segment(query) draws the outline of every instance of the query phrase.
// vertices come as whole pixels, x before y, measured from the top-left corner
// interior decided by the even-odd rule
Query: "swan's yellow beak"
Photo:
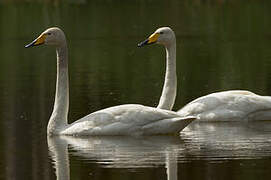
[[[39,37],[29,44],[24,47],[26,48],[34,46],[37,46],[45,43],[46,35],[47,34],[41,34]]]
[[[157,42],[158,38],[160,34],[158,33],[154,33],[150,36],[149,37],[149,38],[142,42],[138,44],[138,47],[144,47],[142,46],[152,44],[156,42]]]

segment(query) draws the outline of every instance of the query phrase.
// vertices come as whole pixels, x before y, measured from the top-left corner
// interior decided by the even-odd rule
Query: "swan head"
[[[162,27],[160,28],[159,28],[151,35],[144,41],[138,44],[138,47],[142,47],[146,45],[157,43],[157,44],[161,44],[165,46],[167,46],[175,42],[175,34],[173,30],[169,27]]]
[[[42,45],[42,44],[54,46],[59,46],[63,45],[63,42],[65,42],[65,35],[63,31],[59,28],[55,27],[53,27],[46,30],[43,33],[39,34],[41,35],[29,44],[24,47],[26,48],[34,46]]]

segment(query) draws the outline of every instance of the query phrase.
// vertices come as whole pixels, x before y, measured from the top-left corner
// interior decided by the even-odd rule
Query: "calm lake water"
[[[165,53],[163,47],[155,45],[137,49],[137,43],[143,40],[160,26],[169,26],[175,31],[177,39],[178,92],[174,111],[196,98],[217,91],[233,89],[246,89],[262,95],[271,95],[271,2],[256,0],[215,0],[211,1],[197,0],[147,0],[121,1],[104,0],[88,1],[84,0],[42,1],[0,1],[0,173],[0,179],[70,179],[106,179],[110,180],[133,179],[168,179],[172,180],[181,179],[262,179],[271,179],[271,122],[252,123],[194,123],[187,127],[178,137],[164,136],[134,138],[130,137],[94,137],[84,138],[62,137],[47,138],[46,128],[53,106],[55,88],[56,70],[55,49],[46,47],[40,47],[25,49],[24,45],[30,42],[48,27],[55,26],[61,27],[65,31],[69,44],[70,102],[69,123],[74,121],[85,115],[100,109],[120,104],[135,103],[156,107],[161,93],[165,69]]]

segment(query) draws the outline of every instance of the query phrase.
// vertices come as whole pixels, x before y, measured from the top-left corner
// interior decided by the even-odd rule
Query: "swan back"
[[[198,117],[192,116],[183,117],[176,113],[176,112],[159,109],[141,105],[133,104],[127,104],[125,105],[115,106],[94,112],[69,125],[69,127],[59,133],[61,134],[66,135],[131,135],[136,136],[141,135],[174,134],[178,133],[190,123]]]
[[[261,96],[251,92],[242,90],[232,90],[228,91],[224,91],[210,94],[196,99],[191,102],[177,112],[182,116],[187,116],[191,115],[198,116],[201,121],[223,121],[258,120],[270,120],[271,116],[271,97],[265,96]]]

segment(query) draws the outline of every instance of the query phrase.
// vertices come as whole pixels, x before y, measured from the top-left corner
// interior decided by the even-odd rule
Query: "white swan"
[[[56,90],[54,108],[47,127],[47,134],[52,135],[52,134],[63,135],[142,135],[165,134],[175,134],[180,131],[196,118],[191,116],[187,117],[182,117],[178,114],[174,112],[145,106],[132,104],[116,106],[98,111],[90,114],[70,124],[67,123],[67,118],[69,106],[68,64],[67,44],[64,32],[58,28],[54,27],[46,30],[36,39],[31,43],[25,46],[26,48],[43,44],[53,46],[56,48],[57,60],[57,71]]]
[[[179,110],[177,111],[181,116],[196,115],[200,121],[243,121],[266,120],[271,120],[271,96],[261,96],[249,91],[241,90],[228,90],[230,91],[225,91],[213,93],[196,99],[189,103]]]
[[[202,121],[227,121],[250,120],[271,120],[271,97],[267,96],[260,96],[251,92],[242,90],[232,90],[230,91],[226,91],[215,93],[210,94],[196,99],[185,106],[177,112],[183,117],[190,116],[195,116]],[[138,45],[140,47],[146,45],[155,43],[164,45],[166,49],[166,56],[167,64],[165,80],[161,98],[159,102],[158,108],[164,109],[171,110],[174,104],[175,99],[176,95],[177,84],[176,69],[176,41],[174,32],[168,27],[163,27],[156,30],[147,40],[143,42]]]

